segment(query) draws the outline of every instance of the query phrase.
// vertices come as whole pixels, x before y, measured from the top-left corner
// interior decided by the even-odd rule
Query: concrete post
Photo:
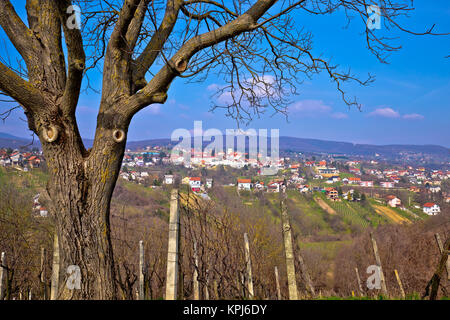
[[[277,294],[277,299],[280,300],[281,300],[281,293],[279,279],[279,275],[277,266],[275,266],[275,271],[274,269],[275,275],[276,286]]]
[[[194,300],[198,300],[200,299],[199,292],[198,270],[198,261],[197,244],[195,240],[194,243],[194,267],[193,282]]]
[[[143,242],[141,239],[139,242],[139,269],[138,273],[139,283],[139,300],[143,300],[145,299],[144,284],[144,247]]]
[[[6,260],[6,256],[5,252],[2,252],[1,255],[0,275],[0,300],[4,300],[5,284],[5,274],[7,277]]]
[[[245,255],[247,274],[247,289],[249,293],[249,298],[253,300],[254,294],[252,277],[251,260],[250,255],[249,242],[247,233],[244,233],[245,251]]]
[[[173,189],[171,193],[170,207],[169,230],[168,250],[167,265],[166,290],[166,300],[177,300],[178,270],[179,239],[179,234],[180,222],[178,206],[178,189]]]
[[[289,295],[289,300],[298,300],[298,293],[296,280],[296,276],[293,251],[291,230],[291,226],[290,226],[286,203],[286,195],[284,190],[282,194],[281,205],[281,212],[282,228],[284,244],[286,263],[288,283]]]
[[[376,241],[371,232],[370,235],[374,252],[375,258],[376,258],[376,262],[379,268],[380,274],[380,278],[382,293],[386,296],[388,296],[388,293],[385,280],[384,274],[380,258]]]

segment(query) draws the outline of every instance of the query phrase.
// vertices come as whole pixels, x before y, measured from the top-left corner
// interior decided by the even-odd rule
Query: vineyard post
[[[6,256],[5,252],[2,252],[1,255],[0,275],[0,300],[3,300],[4,298],[4,293],[5,289],[4,285],[4,281],[5,273],[7,276],[6,261]]]
[[[277,292],[277,299],[280,300],[281,300],[281,293],[279,279],[279,275],[277,266],[276,265],[274,269],[275,275],[276,286]]]
[[[143,242],[141,239],[139,242],[139,269],[138,273],[139,277],[139,300],[143,300],[145,299],[144,294],[144,247]]]
[[[402,282],[399,276],[399,274],[397,270],[398,269],[394,269],[395,276],[397,280],[400,290],[400,292],[403,300],[404,299],[406,298],[406,296],[403,286]]]
[[[376,241],[371,232],[370,235],[375,256],[377,265],[379,269],[379,273],[381,285],[381,288],[383,293],[387,298],[388,294],[384,274],[378,249]]]
[[[194,251],[194,267],[193,282],[194,300],[199,300],[199,290],[198,271],[198,263],[197,244],[195,240],[193,245]]]
[[[170,207],[169,230],[167,265],[166,292],[166,300],[176,300],[177,296],[178,288],[178,265],[179,243],[179,237],[180,219],[178,207],[178,190],[173,188],[171,194]]]
[[[441,239],[439,233],[436,233],[435,236],[436,240],[439,250],[439,251],[442,256],[443,252],[443,244]],[[446,269],[447,271],[447,279],[450,280],[450,259],[447,259]]]
[[[247,289],[249,294],[249,298],[253,300],[254,294],[253,287],[252,272],[251,265],[250,250],[249,245],[248,234],[244,233],[245,253],[246,266],[247,276]]]
[[[363,296],[364,294],[364,292],[362,288],[362,284],[361,279],[359,273],[359,271],[357,267],[355,267],[355,271],[357,279],[359,294],[360,292],[360,296]]]
[[[298,300],[298,295],[295,270],[294,257],[292,243],[291,227],[289,221],[286,203],[286,196],[284,190],[283,190],[281,202],[281,209],[282,229],[284,241],[285,256],[286,262],[287,273],[289,294],[289,300]]]

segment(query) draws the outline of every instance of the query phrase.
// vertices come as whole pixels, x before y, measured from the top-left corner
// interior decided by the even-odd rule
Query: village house
[[[301,184],[297,186],[298,191],[301,193],[306,193],[310,191],[309,186],[307,185],[303,185]]]
[[[389,182],[382,181],[384,182],[380,182],[380,186],[384,188],[393,188],[394,186],[394,182],[391,182],[387,181]]]
[[[432,193],[437,193],[441,191],[441,187],[437,186],[430,186],[428,189],[429,192]]]
[[[348,183],[351,184],[359,184],[361,182],[361,178],[357,177],[352,177],[348,178]]]
[[[354,174],[361,175],[361,170],[358,168],[350,167],[349,170],[349,172]]]
[[[372,187],[374,186],[374,182],[372,181],[361,181],[360,184],[360,186],[365,187]]]
[[[278,193],[280,192],[281,183],[276,181],[272,181],[274,182],[270,182],[267,187],[267,191],[269,192]]]
[[[190,177],[189,180],[189,186],[192,188],[200,188],[202,184],[201,179],[200,177]]]
[[[434,203],[425,203],[423,207],[423,212],[428,215],[435,215],[441,212],[440,206]]]
[[[338,191],[334,188],[325,188],[327,198],[333,201],[337,201],[339,200]]]
[[[254,188],[258,190],[263,190],[265,189],[265,185],[264,182],[260,181],[259,181],[254,184]]]
[[[172,175],[165,175],[164,178],[164,184],[168,184],[169,185],[174,183],[174,176]]]
[[[386,202],[389,206],[394,208],[396,207],[400,207],[401,205],[401,200],[395,196],[393,195],[388,195],[386,198]]]
[[[238,178],[237,183],[238,190],[251,190],[251,179],[239,179]]]

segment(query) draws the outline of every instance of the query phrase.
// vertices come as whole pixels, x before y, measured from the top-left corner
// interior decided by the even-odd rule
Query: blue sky
[[[363,106],[361,111],[345,106],[334,86],[325,75],[317,76],[298,87],[299,95],[293,98],[288,123],[283,115],[271,116],[267,114],[249,124],[248,128],[280,129],[280,135],[374,144],[437,144],[450,147],[450,57],[450,36],[415,36],[404,33],[395,33],[399,38],[396,43],[402,46],[401,50],[392,54],[389,59],[389,64],[382,64],[367,50],[363,34],[364,24],[355,18],[347,29],[342,15],[315,17],[302,14],[296,17],[297,21],[314,34],[314,52],[330,58],[344,68],[351,67],[354,74],[364,77],[369,73],[376,75],[376,81],[368,87],[347,84],[345,88],[350,97],[356,96]],[[207,88],[214,84],[222,85],[213,74],[205,83],[187,83],[182,79],[176,79],[169,91],[169,97],[165,105],[153,105],[139,112],[132,121],[128,136],[129,141],[156,138],[168,138],[174,129],[180,128],[193,129],[194,120],[203,120],[203,129],[216,128],[223,130],[236,127],[234,120],[226,118],[221,110],[210,113],[212,91]],[[414,1],[416,9],[409,18],[401,20],[412,30],[423,31],[435,23],[435,32],[450,32],[450,2],[446,0]],[[77,112],[80,131],[84,137],[93,138],[100,97],[92,91],[81,95]],[[0,131],[26,137],[29,133],[22,112],[16,111],[6,122],[0,122]],[[97,89],[101,90],[101,73],[91,76],[91,83]],[[0,110],[5,110],[6,106],[0,103]],[[0,37],[4,38],[4,34],[0,31]]]

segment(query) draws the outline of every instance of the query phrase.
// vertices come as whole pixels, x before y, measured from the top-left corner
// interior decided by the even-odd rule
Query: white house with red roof
[[[384,182],[380,182],[380,186],[384,188],[393,188],[394,186],[394,182],[388,181],[387,182],[383,181]]]
[[[400,207],[401,205],[401,200],[395,196],[393,195],[388,195],[386,198],[387,204],[391,207],[395,208],[396,207]]]
[[[423,207],[423,212],[427,214],[428,215],[435,215],[441,212],[440,206],[434,203],[425,203]]]
[[[372,187],[374,186],[374,182],[372,181],[361,181],[360,184],[360,186],[365,187]]]
[[[200,177],[190,177],[189,180],[189,184],[191,188],[197,188],[201,187],[202,184],[201,179]]]
[[[251,190],[251,179],[239,179],[238,178],[237,183],[238,190]]]

